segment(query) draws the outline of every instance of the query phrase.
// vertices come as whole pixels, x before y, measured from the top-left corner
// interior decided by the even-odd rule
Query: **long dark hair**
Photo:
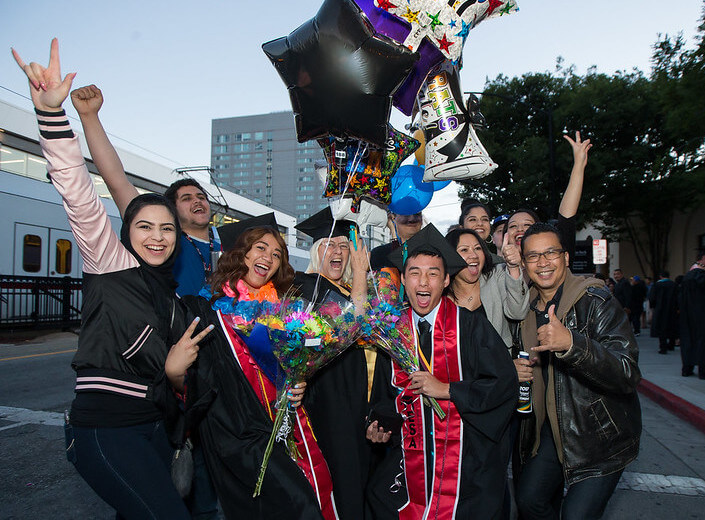
[[[455,250],[462,236],[468,234],[473,235],[478,241],[481,247],[484,258],[484,264],[481,273],[483,275],[487,278],[492,274],[494,266],[492,256],[484,240],[482,240],[475,230],[462,228],[460,229],[455,229],[449,232],[445,238]]]
[[[491,215],[490,210],[488,206],[476,200],[472,199],[465,199],[461,205],[461,213],[459,219],[459,225],[462,226],[464,225],[464,220],[471,210],[478,207],[483,209],[486,213],[488,218],[491,219]]]
[[[289,262],[288,249],[279,231],[271,227],[266,226],[247,229],[237,239],[233,247],[221,256],[218,262],[216,270],[209,280],[213,295],[212,301],[224,296],[223,287],[227,281],[234,290],[237,282],[247,274],[248,268],[245,263],[245,257],[255,243],[267,235],[272,235],[282,250],[282,256],[280,265],[271,280],[278,293],[282,295],[290,288],[294,279],[295,273]]]

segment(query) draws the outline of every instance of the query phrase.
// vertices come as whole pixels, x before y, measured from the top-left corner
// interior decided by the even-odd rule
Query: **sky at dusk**
[[[73,88],[93,83],[102,89],[106,100],[100,116],[115,144],[173,168],[210,164],[211,119],[287,110],[291,108],[285,86],[262,51],[260,44],[287,34],[317,13],[321,0],[200,1],[140,1],[102,2],[88,1],[0,0],[0,99],[29,110],[28,90],[25,78],[10,55],[10,46],[15,47],[25,60],[47,64],[50,38],[59,37],[63,72],[78,72]],[[463,55],[462,86],[464,90],[481,91],[486,81],[502,74],[511,77],[529,72],[554,71],[559,56],[580,75],[593,65],[598,72],[639,69],[649,73],[652,47],[660,34],[674,35],[681,32],[692,46],[703,7],[702,0],[624,2],[611,0],[574,1],[570,0],[518,0],[520,11],[509,16],[485,21],[469,33]],[[435,212],[447,214],[457,202],[456,187],[453,183],[434,197]],[[395,109],[390,120],[399,128],[410,121]],[[66,102],[67,113],[75,115],[72,106]],[[557,153],[571,153],[567,147]]]

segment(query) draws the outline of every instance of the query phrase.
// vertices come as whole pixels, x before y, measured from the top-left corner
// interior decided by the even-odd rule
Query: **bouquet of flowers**
[[[289,454],[294,458],[301,456],[296,448],[292,425],[294,410],[287,405],[288,392],[295,383],[306,380],[355,342],[361,331],[361,320],[352,313],[352,304],[346,305],[331,301],[323,302],[314,312],[306,300],[299,298],[285,298],[276,304],[262,305],[253,323],[245,323],[237,328],[241,331],[249,331],[249,336],[244,338],[252,355],[264,373],[277,387],[278,395],[275,407],[277,411],[272,430],[264,455],[253,496],[259,495],[271,452],[275,441],[285,441]],[[254,335],[261,339],[265,332],[269,341],[252,341]]]
[[[390,274],[385,272],[378,273],[375,287],[368,291],[368,301],[369,307],[362,325],[362,333],[379,348],[386,352],[399,366],[407,375],[419,370],[420,366],[414,339],[415,331],[406,307],[400,298],[399,287],[394,283]],[[435,398],[423,396],[424,402],[433,409],[440,419],[444,419],[446,415]]]

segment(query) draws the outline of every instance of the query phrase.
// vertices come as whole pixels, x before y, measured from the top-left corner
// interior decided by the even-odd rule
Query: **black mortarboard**
[[[227,251],[233,248],[239,236],[245,231],[251,228],[260,227],[271,227],[279,234],[278,225],[275,218],[275,214],[273,212],[245,219],[216,228],[220,237],[223,251]]]
[[[324,238],[342,236],[349,237],[350,225],[358,226],[355,222],[348,220],[336,220],[332,235],[331,230],[334,220],[330,207],[327,207],[295,226],[296,229],[304,233],[312,238],[314,242]]]
[[[398,270],[402,273],[406,259],[420,252],[430,252],[438,254],[445,260],[448,274],[452,276],[468,265],[465,261],[448,242],[444,237],[432,224],[428,224],[403,244],[402,247],[395,250],[389,254],[389,259]],[[406,250],[406,256],[403,255]]]

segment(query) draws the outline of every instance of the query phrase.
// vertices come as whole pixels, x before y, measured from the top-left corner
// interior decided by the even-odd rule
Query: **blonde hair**
[[[318,251],[321,245],[328,241],[327,237],[318,240],[314,242],[310,250],[310,260],[305,272],[311,274],[319,274],[321,265],[319,258]],[[352,270],[349,255],[347,262],[344,267],[342,277],[338,282],[343,284],[350,285],[352,284]]]

